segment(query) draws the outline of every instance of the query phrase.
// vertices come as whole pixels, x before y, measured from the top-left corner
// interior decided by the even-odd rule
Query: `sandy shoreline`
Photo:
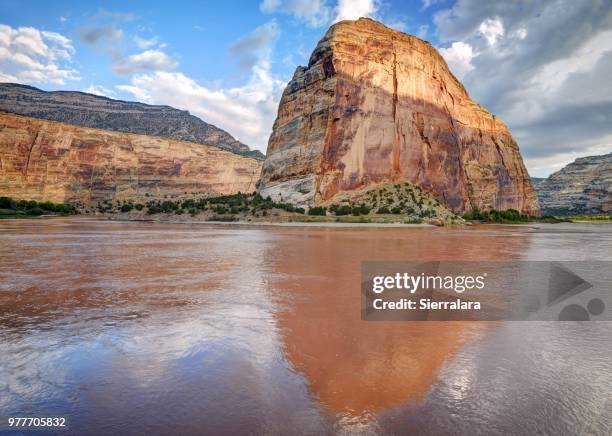
[[[145,220],[140,220],[116,218],[107,218],[111,221],[124,222],[148,222],[164,224],[206,224],[232,226],[236,225],[241,226],[256,226],[279,227],[329,227],[333,228],[368,227],[393,228],[401,227],[404,228],[428,228],[437,227],[431,224],[421,223],[407,224],[409,223],[355,223],[333,222],[279,222],[263,221],[259,222],[237,221],[212,221],[190,220],[183,221]],[[104,220],[104,218],[99,219]]]

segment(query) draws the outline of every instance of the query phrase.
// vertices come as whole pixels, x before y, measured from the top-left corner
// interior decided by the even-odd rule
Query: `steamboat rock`
[[[283,94],[270,138],[258,190],[264,197],[269,195],[275,199],[309,205],[327,202],[339,193],[360,190],[372,184],[407,182],[420,186],[456,212],[478,208],[515,209],[528,214],[540,214],[537,197],[516,142],[502,121],[472,100],[462,85],[453,75],[439,53],[428,43],[416,37],[392,30],[374,20],[362,18],[356,21],[342,21],[332,26],[315,48],[306,67],[298,67]]]

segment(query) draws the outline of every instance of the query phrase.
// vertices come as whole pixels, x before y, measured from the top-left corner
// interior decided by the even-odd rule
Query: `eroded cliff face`
[[[81,127],[0,112],[0,196],[10,196],[15,198],[42,201],[94,203],[106,200],[122,200],[143,201],[199,193],[219,195],[253,191],[260,172],[261,162],[207,145],[143,135],[129,134]]]
[[[263,160],[263,153],[253,150],[233,137],[227,132],[192,115],[188,111],[180,110],[168,106],[150,105],[138,102],[128,102],[76,91],[44,91],[31,86],[11,83],[0,83],[0,110],[26,116],[65,123],[82,127],[95,128],[121,132],[162,137],[214,146],[247,156]]]
[[[524,165],[516,142],[502,122],[470,99],[465,89],[452,74],[438,52],[425,41],[390,29],[371,19],[339,22],[331,27],[312,53],[308,67],[299,67],[284,92],[270,139],[258,189],[262,195],[297,203],[314,204],[328,200],[340,192],[360,189],[372,184],[406,181],[422,187],[457,212],[479,208],[516,209],[524,213],[539,214],[539,208],[533,185]]]
[[[606,213],[612,212],[612,153],[604,155],[580,158],[535,185],[539,198],[541,208],[543,213],[556,215]]]

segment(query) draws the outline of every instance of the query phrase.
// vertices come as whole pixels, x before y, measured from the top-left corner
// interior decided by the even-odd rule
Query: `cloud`
[[[492,18],[494,19],[489,18],[483,21],[480,25],[478,29],[478,33],[485,37],[489,45],[495,45],[498,39],[504,35],[504,30],[502,22],[499,17]]]
[[[331,17],[332,11],[325,0],[263,0],[260,4],[260,10],[265,13],[273,13],[278,12],[290,15],[299,20],[304,22],[313,27],[320,27],[328,23]]]
[[[435,4],[440,3],[444,0],[422,0],[422,5],[421,9],[422,11],[427,9]]]
[[[522,3],[520,8],[511,2],[497,1],[458,0],[452,7],[441,10],[434,15],[437,33],[443,46],[440,50],[455,73],[460,76],[473,98],[505,121],[519,142],[522,151],[531,170],[540,171],[539,175],[568,163],[579,155],[596,154],[596,150],[611,150],[612,124],[609,114],[612,110],[612,36],[612,9],[607,1],[578,2],[567,0],[550,0]],[[545,158],[554,163],[552,167],[543,164]]]
[[[380,5],[379,0],[339,0],[336,9],[336,17],[334,21],[335,22],[343,20],[354,20],[363,17],[374,17]]]
[[[77,30],[77,34],[82,41],[90,45],[94,45],[103,40],[108,41],[117,41],[123,38],[123,31],[112,26],[100,26],[98,27],[83,27]]]
[[[178,62],[170,56],[160,50],[146,50],[144,52],[124,57],[116,61],[112,67],[117,74],[124,75],[128,75],[142,71],[165,71],[173,69],[178,65]]]
[[[133,39],[138,48],[143,49],[143,50],[151,47],[155,45],[159,42],[159,37],[155,36],[149,39],[143,38],[138,36],[134,36]]]
[[[136,15],[132,13],[120,12],[114,12],[106,10],[102,8],[99,8],[94,18],[109,19],[115,21],[133,21],[136,17]]]
[[[271,47],[278,37],[280,32],[276,21],[273,20],[263,25],[258,27],[250,33],[242,37],[230,46],[229,51],[236,60],[239,68],[247,69],[251,68],[258,63],[260,59],[264,58],[269,59]]]
[[[121,85],[117,88],[132,95],[138,100],[153,104],[163,104],[187,110],[206,121],[226,130],[242,142],[265,152],[269,135],[275,118],[281,93],[286,83],[274,77],[265,66],[257,65],[253,67],[251,79],[243,86],[232,88],[219,88],[215,89],[204,86],[182,73],[162,72],[138,75],[131,79],[131,85]]]
[[[272,126],[275,119],[281,95],[287,82],[271,73],[272,45],[278,35],[277,23],[274,20],[259,27],[236,42],[229,50],[253,52],[254,57],[247,59],[250,66],[250,77],[244,85],[235,87],[223,87],[222,81],[216,82],[214,86],[206,86],[181,72],[158,72],[150,74],[141,74],[134,76],[129,84],[117,86],[119,90],[131,94],[138,100],[153,104],[163,104],[186,110],[208,122],[227,131],[241,141],[265,153]]]
[[[97,95],[102,96],[113,98],[117,97],[116,96],[116,95],[113,91],[109,89],[99,85],[95,85],[91,84],[82,92],[84,92]]]
[[[408,27],[407,20],[403,17],[388,13],[389,4],[381,0],[338,0],[335,6],[330,6],[330,2],[326,0],[263,0],[260,4],[260,10],[265,13],[281,13],[288,14],[312,27],[322,27],[343,20],[355,20],[365,16],[381,21],[386,25],[399,31],[405,32]]]
[[[78,71],[69,66],[75,51],[70,39],[58,33],[38,30],[32,27],[13,28],[7,25],[0,25],[0,81],[26,83],[44,83],[63,84],[68,80],[79,80]]]
[[[440,48],[439,50],[440,54],[444,57],[452,72],[461,80],[470,71],[474,69],[474,67],[471,62],[475,55],[473,49],[469,44],[460,41],[458,42],[453,42],[451,46],[447,48]]]

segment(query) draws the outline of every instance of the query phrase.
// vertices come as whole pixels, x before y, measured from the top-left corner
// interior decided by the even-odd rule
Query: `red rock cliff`
[[[123,133],[82,127],[0,112],[0,196],[43,201],[94,203],[105,200],[127,200],[138,201],[197,193],[219,195],[253,191],[260,171],[261,162],[210,146],[194,143],[151,136]]]
[[[530,178],[523,163],[517,144],[503,123],[472,100],[462,85],[451,73],[442,57],[430,44],[415,37],[392,30],[369,18],[337,23],[331,27],[312,53],[308,67],[298,67],[283,94],[270,139],[258,189],[262,195],[297,203],[314,204],[330,199],[339,192],[359,189],[371,184],[405,181],[421,186],[457,212],[478,208],[513,209],[532,214],[539,214],[537,198]]]

